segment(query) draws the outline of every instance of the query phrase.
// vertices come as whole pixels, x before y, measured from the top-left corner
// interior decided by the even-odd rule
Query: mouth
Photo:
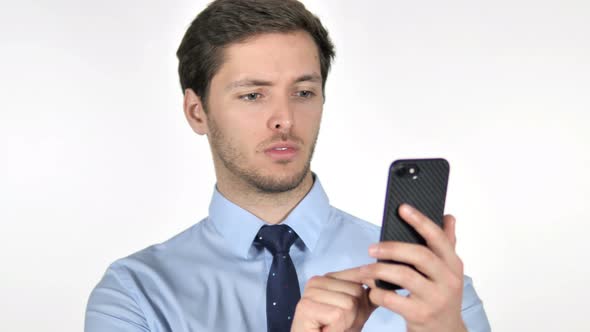
[[[283,161],[290,160],[294,159],[297,155],[300,149],[299,150],[298,146],[292,143],[277,143],[268,148],[264,150],[264,153],[272,159],[275,160],[279,160]]]

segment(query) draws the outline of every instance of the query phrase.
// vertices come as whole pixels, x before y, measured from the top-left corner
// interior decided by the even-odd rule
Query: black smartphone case
[[[444,159],[408,159],[395,161],[390,166],[381,234],[381,241],[396,241],[413,243],[425,245],[425,240],[408,224],[399,217],[398,209],[402,203],[407,203],[416,208],[442,228],[445,202],[449,172],[449,163]],[[376,280],[377,286],[384,289],[395,290],[401,287],[381,280]],[[406,264],[392,261],[381,261],[391,263]],[[414,168],[413,174],[409,169]]]

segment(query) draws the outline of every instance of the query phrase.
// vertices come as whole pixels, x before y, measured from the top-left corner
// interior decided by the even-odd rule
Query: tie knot
[[[274,255],[281,253],[288,253],[290,248],[293,243],[297,240],[298,236],[289,226],[280,224],[282,225],[262,226],[257,235],[254,243],[258,243],[262,245],[266,248]]]

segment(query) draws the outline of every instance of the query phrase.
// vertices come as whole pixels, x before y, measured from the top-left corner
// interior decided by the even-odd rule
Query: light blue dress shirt
[[[225,198],[215,189],[209,210],[209,217],[165,242],[145,249],[113,263],[90,295],[86,311],[85,332],[121,332],[150,331],[154,332],[213,331],[266,331],[266,282],[272,261],[269,251],[253,247],[253,239],[264,222]],[[302,293],[306,282],[313,276],[346,269],[374,262],[368,255],[368,247],[379,240],[379,227],[354,217],[329,205],[328,199],[317,177],[312,189],[283,222],[295,230],[300,237],[291,248],[290,254],[296,268]],[[491,331],[483,306],[474,289],[471,278],[465,277],[462,314],[469,331]],[[367,321],[363,331],[377,332],[390,331],[406,331],[404,318],[384,308],[378,308]]]

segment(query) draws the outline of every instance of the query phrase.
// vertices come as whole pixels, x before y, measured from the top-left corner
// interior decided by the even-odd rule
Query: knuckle
[[[313,298],[316,293],[317,293],[317,288],[311,287],[306,287],[305,291],[304,289],[304,293],[302,297],[303,298],[309,298],[309,299]]]
[[[372,263],[367,265],[366,265],[363,267],[365,276],[366,275],[370,275],[376,273],[376,268],[381,264],[379,263]]]
[[[453,275],[450,279],[449,284],[451,289],[456,292],[459,291],[461,291],[463,287],[463,279],[464,278]]]
[[[397,243],[399,242],[391,241],[384,241],[379,244],[379,248],[382,250],[387,251],[391,251],[396,249],[397,247]]]
[[[416,229],[418,232],[425,240],[430,241],[434,240],[434,238],[435,234],[433,233],[431,228],[424,222],[420,222],[416,227]]]
[[[392,276],[393,277],[397,277],[398,278],[395,278],[399,280],[398,265],[396,264],[392,264],[387,266],[385,265],[381,265],[375,266],[374,270],[374,274],[376,278],[383,280],[390,280]]]
[[[374,267],[374,274],[378,279],[387,280],[390,275],[390,269],[393,267],[395,270],[395,265],[388,266],[390,265],[383,265],[379,264]]]
[[[435,241],[440,241],[444,238],[446,238],[446,236],[442,231],[442,230],[437,228],[431,227],[425,223],[424,224],[424,228],[425,236]]]
[[[422,262],[429,262],[436,258],[436,255],[429,249],[425,247],[420,245],[421,246],[416,246],[415,251],[416,256],[419,261]]]
[[[461,258],[457,258],[457,268],[461,271],[459,271],[461,274],[462,275],[464,271],[464,263],[462,259]]]
[[[353,296],[358,299],[359,299],[365,295],[365,291],[363,287],[362,286],[358,286],[353,288]]]
[[[430,249],[424,248],[425,254],[426,255],[428,260],[431,261],[439,260],[440,258]]]
[[[305,313],[310,311],[313,304],[313,301],[307,298],[301,298],[299,302],[297,303],[296,307],[296,311]]]
[[[344,302],[343,304],[344,308],[345,309],[349,311],[354,311],[358,306],[359,302],[357,298],[350,296],[348,296]]]
[[[312,276],[314,277],[310,278],[306,285],[306,287],[316,287],[320,284],[323,279],[323,277],[319,276]]]
[[[317,283],[323,279],[323,277],[318,275],[316,275],[311,278],[310,277],[309,283]]]
[[[345,314],[344,310],[338,307],[333,307],[333,308],[329,313],[329,320],[332,322],[336,322],[344,320]]]
[[[414,278],[413,279],[414,272],[409,267],[405,266],[399,266],[398,274],[400,282],[406,284],[411,285],[412,282]]]
[[[372,290],[368,293],[368,297],[369,301],[375,304],[382,304],[383,302],[383,297],[382,292],[374,291],[376,290]]]
[[[299,301],[298,306],[307,307],[309,307],[314,303],[313,300],[312,300],[308,298],[303,298]]]

